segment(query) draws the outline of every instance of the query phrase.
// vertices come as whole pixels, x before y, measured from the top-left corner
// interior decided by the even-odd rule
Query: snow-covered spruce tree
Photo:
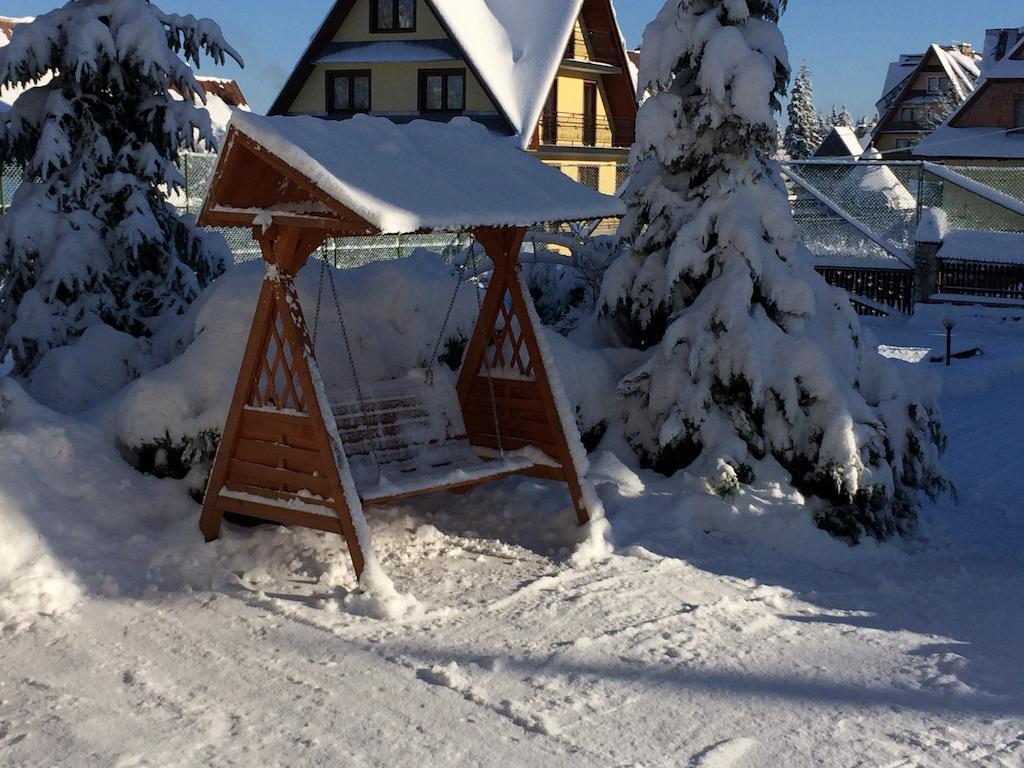
[[[846,106],[844,105],[839,109],[833,104],[830,114],[820,121],[824,128],[829,129],[836,127],[854,127],[853,117]]]
[[[865,533],[880,538],[914,528],[919,492],[932,496],[948,488],[938,464],[944,438],[933,403],[908,384],[899,365],[881,358],[843,293],[828,286],[798,254],[795,227],[785,188],[770,157],[777,141],[776,113],[788,78],[787,51],[777,23],[786,0],[670,0],[645,33],[640,76],[650,95],[639,115],[628,214],[619,233],[632,246],[610,267],[602,293],[602,308],[631,346],[652,348],[649,362],[620,383],[627,439],[646,465],[667,473],[688,467],[718,493],[729,494],[779,464],[789,472],[796,487],[812,499],[818,526],[854,541]]]
[[[16,29],[10,43],[0,50],[0,84],[23,85],[42,82],[19,98],[9,112],[0,113],[0,160],[24,167],[30,183],[22,184],[8,213],[0,219],[0,284],[5,283],[10,296],[0,309],[0,350],[13,349],[18,370],[27,373],[48,349],[65,344],[100,322],[136,336],[148,335],[155,317],[181,311],[224,267],[229,254],[222,238],[197,231],[193,217],[182,218],[166,201],[166,190],[184,184],[176,164],[180,150],[215,144],[208,114],[192,104],[195,98],[206,98],[188,63],[198,64],[204,53],[220,64],[229,56],[242,63],[212,20],[165,13],[146,0],[75,0]],[[186,98],[177,101],[167,90],[171,84]]]
[[[814,106],[813,86],[809,66],[805,63],[801,68],[795,80],[788,109],[788,124],[784,137],[784,148],[791,159],[798,160],[809,158],[818,148],[823,138],[822,122]]]

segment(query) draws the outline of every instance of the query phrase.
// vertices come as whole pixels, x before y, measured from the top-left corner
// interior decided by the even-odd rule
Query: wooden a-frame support
[[[329,409],[314,352],[293,280],[325,237],[324,231],[274,225],[253,230],[268,266],[235,391],[204,502],[200,526],[208,542],[219,537],[224,513],[235,513],[282,524],[309,527],[342,535],[346,540],[357,576],[361,576],[366,558],[357,531],[365,522],[363,507],[352,480],[345,451]],[[553,460],[522,471],[526,475],[567,483],[580,525],[589,522],[580,473],[572,457],[582,446],[570,446],[570,435],[578,440],[576,427],[562,422],[519,271],[518,255],[525,235],[525,228],[479,229],[475,234],[495,266],[464,361],[458,384],[458,394],[471,444],[483,449],[512,451],[537,447]]]

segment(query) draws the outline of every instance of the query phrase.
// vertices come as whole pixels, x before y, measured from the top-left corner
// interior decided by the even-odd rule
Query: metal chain
[[[346,352],[356,390],[359,411],[365,425],[369,421],[364,394],[354,357],[352,346],[337,290],[333,270],[325,269],[328,277]],[[370,454],[379,475],[380,471],[380,465],[377,448],[378,444],[383,438],[380,419],[376,419],[375,428],[375,439],[370,441]]]
[[[450,322],[463,281],[467,263],[463,261],[456,272],[456,286],[450,300],[439,334],[428,362],[428,368],[426,376],[426,383],[433,388],[435,378],[434,369],[439,357],[441,344],[443,343],[446,331]],[[458,244],[458,235],[455,241],[447,250],[445,255],[452,254],[453,258]]]
[[[315,310],[314,326],[312,339],[314,351],[316,350],[319,331],[324,283],[324,279],[327,268],[326,259],[321,258],[321,268]]]
[[[501,458],[505,458],[505,453],[502,440],[499,415],[492,370],[485,345],[483,357],[488,385],[498,451]],[[475,281],[476,287],[476,294],[479,313],[478,317],[482,316],[483,304],[482,292],[478,272],[478,266],[476,256],[476,242],[475,239],[469,252],[473,263],[473,272],[476,277]],[[493,327],[489,332],[493,334]],[[494,340],[497,345],[497,339]]]

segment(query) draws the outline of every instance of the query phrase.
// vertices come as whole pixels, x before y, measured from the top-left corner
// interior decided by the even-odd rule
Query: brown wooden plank
[[[540,403],[530,403],[526,401],[500,400],[496,399],[495,403],[473,400],[468,404],[463,416],[469,418],[486,418],[493,422],[496,409],[500,421],[515,420],[521,420],[529,423],[547,426],[548,422],[546,415]]]
[[[311,474],[315,472],[323,475],[326,471],[322,457],[316,451],[290,446],[285,444],[244,438],[239,440],[234,457],[244,462]]]
[[[519,400],[525,400],[535,402],[542,396],[537,382],[495,378],[491,377],[496,398]],[[476,376],[471,382],[469,391],[474,396],[478,397],[485,396],[489,399],[491,389],[486,376]]]
[[[333,502],[325,499],[315,499],[284,491],[278,491],[240,483],[230,482],[225,484],[225,490],[265,497],[271,500],[288,503],[289,502],[300,501],[304,504],[314,506],[323,507],[333,513]]]
[[[539,425],[517,420],[507,419],[499,422],[501,437],[511,437],[528,441],[534,444],[544,444],[551,445],[555,444],[555,438],[547,424]],[[467,415],[466,420],[467,429],[470,434],[495,434],[494,420],[487,417],[472,418]]]
[[[275,490],[281,490],[293,492],[308,491],[324,498],[332,496],[330,486],[324,477],[282,469],[277,469],[233,459],[229,465],[228,482],[235,482]]]
[[[216,504],[221,513],[233,513],[290,526],[304,527],[336,534],[343,534],[341,522],[336,516],[322,515],[279,507],[268,504],[263,504],[252,501],[220,496]]]
[[[283,444],[308,450],[316,450],[318,446],[315,439],[312,421],[307,417],[246,409],[241,415],[240,434],[242,438]]]

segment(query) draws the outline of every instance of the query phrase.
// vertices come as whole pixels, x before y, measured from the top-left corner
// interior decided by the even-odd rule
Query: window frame
[[[1024,131],[1024,98],[1018,98],[1014,100],[1013,130],[1018,131]]]
[[[326,74],[326,111],[329,116],[349,117],[358,114],[368,114],[372,113],[373,97],[373,83],[372,70],[366,69],[358,70],[329,70]],[[354,80],[360,77],[366,77],[368,82],[367,97],[367,105],[365,109],[351,107],[347,109],[335,109],[336,80],[344,78],[349,80],[349,87],[350,105],[354,103],[354,97],[355,93]]]
[[[412,26],[408,28],[399,28],[399,6],[400,0],[370,0],[370,32],[374,34],[409,34],[417,32],[418,22],[418,0],[412,0],[413,6]],[[390,28],[380,28],[379,23],[379,12],[381,3],[390,3],[392,7],[394,27]]]
[[[463,68],[444,68],[440,69],[419,69],[419,111],[421,115],[446,115],[457,116],[466,113],[467,77],[467,70]],[[443,82],[442,89],[442,102],[445,106],[440,109],[428,109],[427,104],[427,82],[429,78],[441,76]],[[460,76],[462,80],[461,109],[448,109],[449,97],[449,91],[448,82],[450,77]]]

